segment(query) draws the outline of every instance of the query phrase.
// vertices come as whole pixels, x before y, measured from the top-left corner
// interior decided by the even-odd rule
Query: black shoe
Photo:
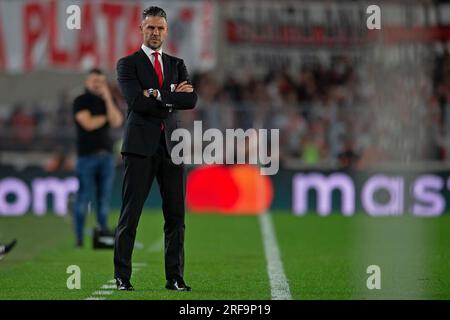
[[[183,279],[170,279],[166,281],[166,285],[165,288],[169,290],[182,291],[190,291],[192,290],[191,287],[187,286],[184,281]]]
[[[15,239],[13,240],[8,244],[5,247],[5,253],[7,253],[11,251],[16,244],[17,242],[17,240]]]
[[[96,229],[96,230],[100,236],[110,236],[114,237],[115,235],[115,230],[113,231],[108,228],[105,228],[103,229],[99,227],[97,228]]]
[[[116,281],[117,289],[123,291],[134,291],[134,287],[131,284],[129,280],[124,279],[120,278],[116,278]]]
[[[109,229],[105,228],[105,229],[96,228],[94,229],[93,238],[93,249],[113,249],[114,247],[115,238],[114,235]]]
[[[5,255],[11,251],[16,244],[17,242],[18,241],[14,239],[13,241],[12,241],[8,244],[4,245],[0,245],[0,259],[2,259]]]

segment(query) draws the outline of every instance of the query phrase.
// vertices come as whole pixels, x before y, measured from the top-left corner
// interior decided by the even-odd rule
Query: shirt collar
[[[143,44],[142,43],[141,48],[148,57],[151,58],[153,56],[153,52],[158,52],[161,57],[162,57],[162,48],[161,46],[158,50],[154,50],[148,47]]]

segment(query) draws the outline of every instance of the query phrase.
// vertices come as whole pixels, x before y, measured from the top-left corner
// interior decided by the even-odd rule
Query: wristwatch
[[[151,88],[149,89],[147,89],[147,91],[149,95],[150,96],[154,96],[154,94],[153,94],[155,90],[156,89]]]

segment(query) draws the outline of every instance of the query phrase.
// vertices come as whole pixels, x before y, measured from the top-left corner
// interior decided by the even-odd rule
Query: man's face
[[[105,76],[101,74],[92,73],[87,76],[86,81],[85,83],[88,90],[95,94],[99,95],[101,94],[101,90],[106,80]]]
[[[150,49],[156,50],[160,48],[164,42],[165,38],[167,37],[168,31],[167,22],[164,17],[154,16],[147,16],[141,23],[140,27],[143,37],[143,41],[146,46],[152,48]]]

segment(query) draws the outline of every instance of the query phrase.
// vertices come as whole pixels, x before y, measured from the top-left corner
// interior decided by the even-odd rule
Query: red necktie
[[[162,70],[161,65],[158,58],[159,54],[159,52],[156,52],[156,51],[152,53],[154,57],[154,68],[158,79],[159,87],[162,88],[163,80]],[[161,122],[161,130],[164,130],[164,124],[165,123]]]
[[[159,54],[159,52],[156,52],[156,51],[152,53],[154,57],[154,67],[157,77],[158,77],[159,87],[162,88],[163,81],[163,77],[161,65],[158,58]]]

